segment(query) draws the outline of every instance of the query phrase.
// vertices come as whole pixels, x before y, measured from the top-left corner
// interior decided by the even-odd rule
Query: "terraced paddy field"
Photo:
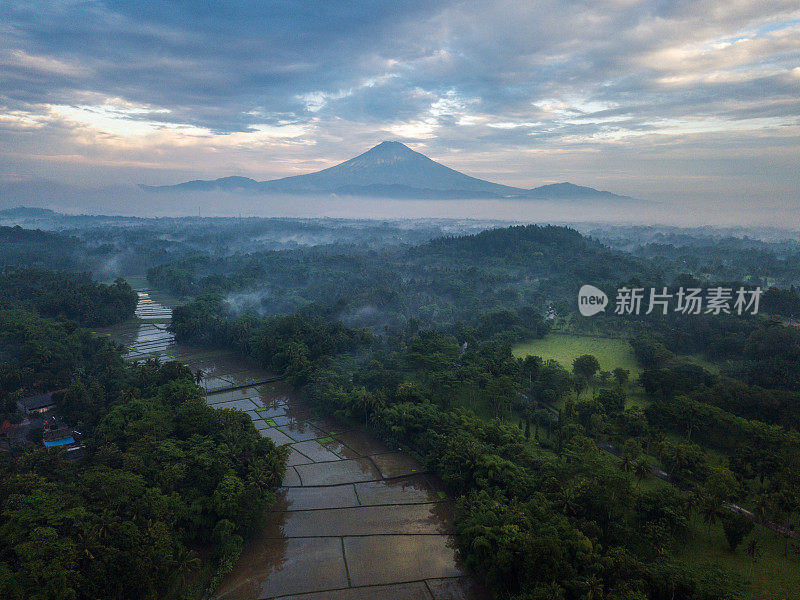
[[[273,375],[235,354],[176,344],[165,324],[152,322],[171,314],[171,308],[153,301],[147,290],[141,290],[136,320],[100,332],[127,346],[130,361],[156,357],[181,360],[194,371],[202,371],[206,402],[215,408],[247,412],[261,435],[291,449],[283,485],[264,529],[248,543],[233,570],[215,591],[215,600],[259,599],[304,600],[478,600],[488,597],[461,565],[452,532],[453,506],[438,481],[417,462],[350,424],[315,416],[301,397],[290,387],[280,382],[262,383]]]
[[[359,599],[364,598],[409,599],[480,598],[484,597],[462,570],[451,533],[452,504],[441,491],[441,485],[411,458],[384,445],[369,434],[334,420],[315,418],[302,401],[280,383],[208,395],[210,406],[243,410],[250,414],[262,435],[291,448],[284,484],[266,527],[244,551],[232,574],[218,587],[217,599],[259,598]]]

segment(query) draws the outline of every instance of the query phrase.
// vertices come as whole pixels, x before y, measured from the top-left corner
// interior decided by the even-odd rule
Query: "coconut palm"
[[[642,457],[636,461],[634,468],[634,475],[637,481],[637,486],[650,475],[651,471],[651,467],[649,463],[646,458]]]

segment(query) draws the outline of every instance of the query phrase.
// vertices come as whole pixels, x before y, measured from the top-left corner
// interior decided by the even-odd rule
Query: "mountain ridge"
[[[257,181],[248,177],[231,176],[210,180],[194,180],[168,186],[151,186],[139,184],[140,189],[153,192],[188,191],[225,191],[263,193],[309,194],[326,194],[415,199],[471,199],[475,198],[530,199],[600,199],[624,201],[634,200],[629,197],[566,182],[545,185],[529,189],[503,185],[467,175],[439,163],[399,142],[384,141],[356,157],[320,171],[265,181]]]

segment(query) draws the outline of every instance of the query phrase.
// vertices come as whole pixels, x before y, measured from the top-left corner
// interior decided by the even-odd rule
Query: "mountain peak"
[[[385,140],[363,153],[339,164],[313,173],[260,182],[241,177],[228,177],[210,181],[193,181],[173,186],[140,186],[148,191],[169,190],[203,191],[212,190],[250,191],[257,193],[332,194],[430,199],[469,198],[561,199],[622,198],[613,194],[564,182],[529,190],[503,185],[472,177],[441,164],[397,141]]]
[[[375,151],[407,151],[414,152],[410,148],[401,142],[393,140],[385,140],[368,150],[368,152]]]
[[[409,158],[413,157],[420,158],[427,158],[398,141],[383,141],[357,157],[378,157],[385,158],[389,157],[398,158]]]
[[[380,148],[401,148],[410,149],[404,144],[396,140],[384,140],[371,149],[374,150]]]

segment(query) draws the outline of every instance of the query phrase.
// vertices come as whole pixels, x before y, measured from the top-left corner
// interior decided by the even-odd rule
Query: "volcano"
[[[236,191],[258,193],[314,194],[400,198],[437,199],[499,198],[514,199],[589,199],[626,200],[628,197],[565,182],[528,189],[502,185],[470,176],[441,164],[399,142],[384,141],[360,155],[332,167],[317,172],[261,182],[245,177],[232,176],[211,180],[196,180],[168,186],[139,186],[148,191]]]

